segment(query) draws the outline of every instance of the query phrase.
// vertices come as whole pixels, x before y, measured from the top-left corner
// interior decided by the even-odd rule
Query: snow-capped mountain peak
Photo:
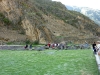
[[[96,9],[89,8],[87,7],[83,7],[71,6],[66,6],[68,10],[71,10],[79,12],[87,16],[88,17],[100,26],[100,10]]]

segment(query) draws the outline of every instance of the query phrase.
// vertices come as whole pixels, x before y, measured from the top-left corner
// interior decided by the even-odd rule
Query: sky
[[[81,7],[87,7],[95,9],[99,9],[100,11],[100,0],[51,0],[54,1],[58,1],[65,5],[68,5]]]

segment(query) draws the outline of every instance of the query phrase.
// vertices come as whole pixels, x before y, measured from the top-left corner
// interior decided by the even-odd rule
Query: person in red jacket
[[[50,48],[51,44],[49,42],[47,46]]]

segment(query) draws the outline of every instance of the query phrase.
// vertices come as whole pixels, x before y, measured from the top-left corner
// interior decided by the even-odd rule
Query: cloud
[[[100,0],[51,0],[54,1],[59,1],[63,3],[61,4],[74,6],[84,7],[88,7],[96,9],[100,9]]]

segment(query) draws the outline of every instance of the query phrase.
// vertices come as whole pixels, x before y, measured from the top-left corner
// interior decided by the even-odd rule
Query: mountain
[[[36,42],[44,44],[48,42],[55,42],[68,41],[72,41],[75,43],[84,43],[85,41],[89,42],[89,43],[99,39],[100,33],[100,26],[99,26],[94,22],[87,17],[80,13],[75,11],[71,11],[67,9],[66,10],[66,6],[59,2],[57,2],[50,0],[0,0],[0,39],[1,43],[13,43],[18,42],[16,43],[27,42]]]
[[[100,26],[100,10],[96,9],[94,9],[86,7],[82,7],[72,6],[67,6],[69,5],[65,6],[69,9],[67,10],[71,10],[79,12],[90,18],[92,20],[97,24]]]

